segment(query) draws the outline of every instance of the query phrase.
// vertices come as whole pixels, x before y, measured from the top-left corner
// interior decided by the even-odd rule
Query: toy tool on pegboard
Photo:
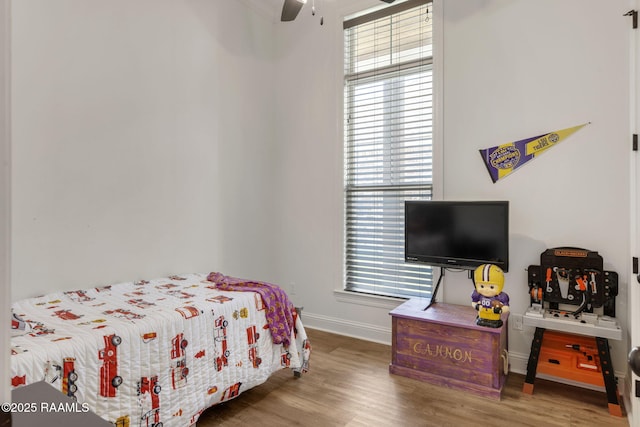
[[[618,276],[616,272],[603,270],[603,258],[596,251],[570,247],[561,247],[546,250],[541,254],[540,265],[532,265],[528,267],[528,276],[529,292],[531,303],[553,310],[558,310],[561,304],[570,307],[566,312],[574,316],[583,313],[594,313],[594,309],[602,309],[602,314],[606,316],[615,317],[615,298],[618,292]]]

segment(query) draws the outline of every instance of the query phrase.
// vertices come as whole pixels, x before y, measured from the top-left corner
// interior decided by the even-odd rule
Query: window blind
[[[344,57],[345,213],[345,290],[404,297],[431,295],[432,267],[404,262],[404,201],[408,199],[430,199],[432,190],[432,34],[430,2],[422,0],[409,1],[349,20],[344,21]]]

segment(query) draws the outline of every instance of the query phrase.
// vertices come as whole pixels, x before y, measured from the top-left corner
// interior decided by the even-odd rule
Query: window
[[[430,2],[423,0],[410,0],[344,22],[344,110],[345,162],[344,166],[345,202],[345,289],[382,295],[406,297],[431,295],[432,267],[404,262],[404,201],[408,199],[431,199],[432,189],[432,33]]]

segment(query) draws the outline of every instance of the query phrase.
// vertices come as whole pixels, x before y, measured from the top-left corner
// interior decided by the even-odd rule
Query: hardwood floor
[[[524,375],[510,373],[500,401],[485,398],[390,374],[388,370],[391,354],[390,346],[356,339],[307,328],[307,333],[312,345],[310,371],[297,380],[289,370],[280,371],[260,386],[245,392],[235,399],[208,409],[202,415],[196,427],[252,425],[267,426],[295,425],[302,426],[347,426],[351,427],[390,426],[477,426],[483,424],[501,426],[629,426],[627,418],[609,415],[605,393],[537,379],[533,396],[522,393]]]

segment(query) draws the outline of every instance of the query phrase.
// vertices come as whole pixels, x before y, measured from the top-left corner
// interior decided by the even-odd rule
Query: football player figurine
[[[478,315],[476,320],[476,324],[482,326],[497,328],[502,326],[501,314],[509,311],[509,296],[502,291],[504,284],[504,274],[501,268],[492,264],[483,264],[476,268],[473,279],[474,279],[475,290],[472,294],[472,307],[478,311]]]

